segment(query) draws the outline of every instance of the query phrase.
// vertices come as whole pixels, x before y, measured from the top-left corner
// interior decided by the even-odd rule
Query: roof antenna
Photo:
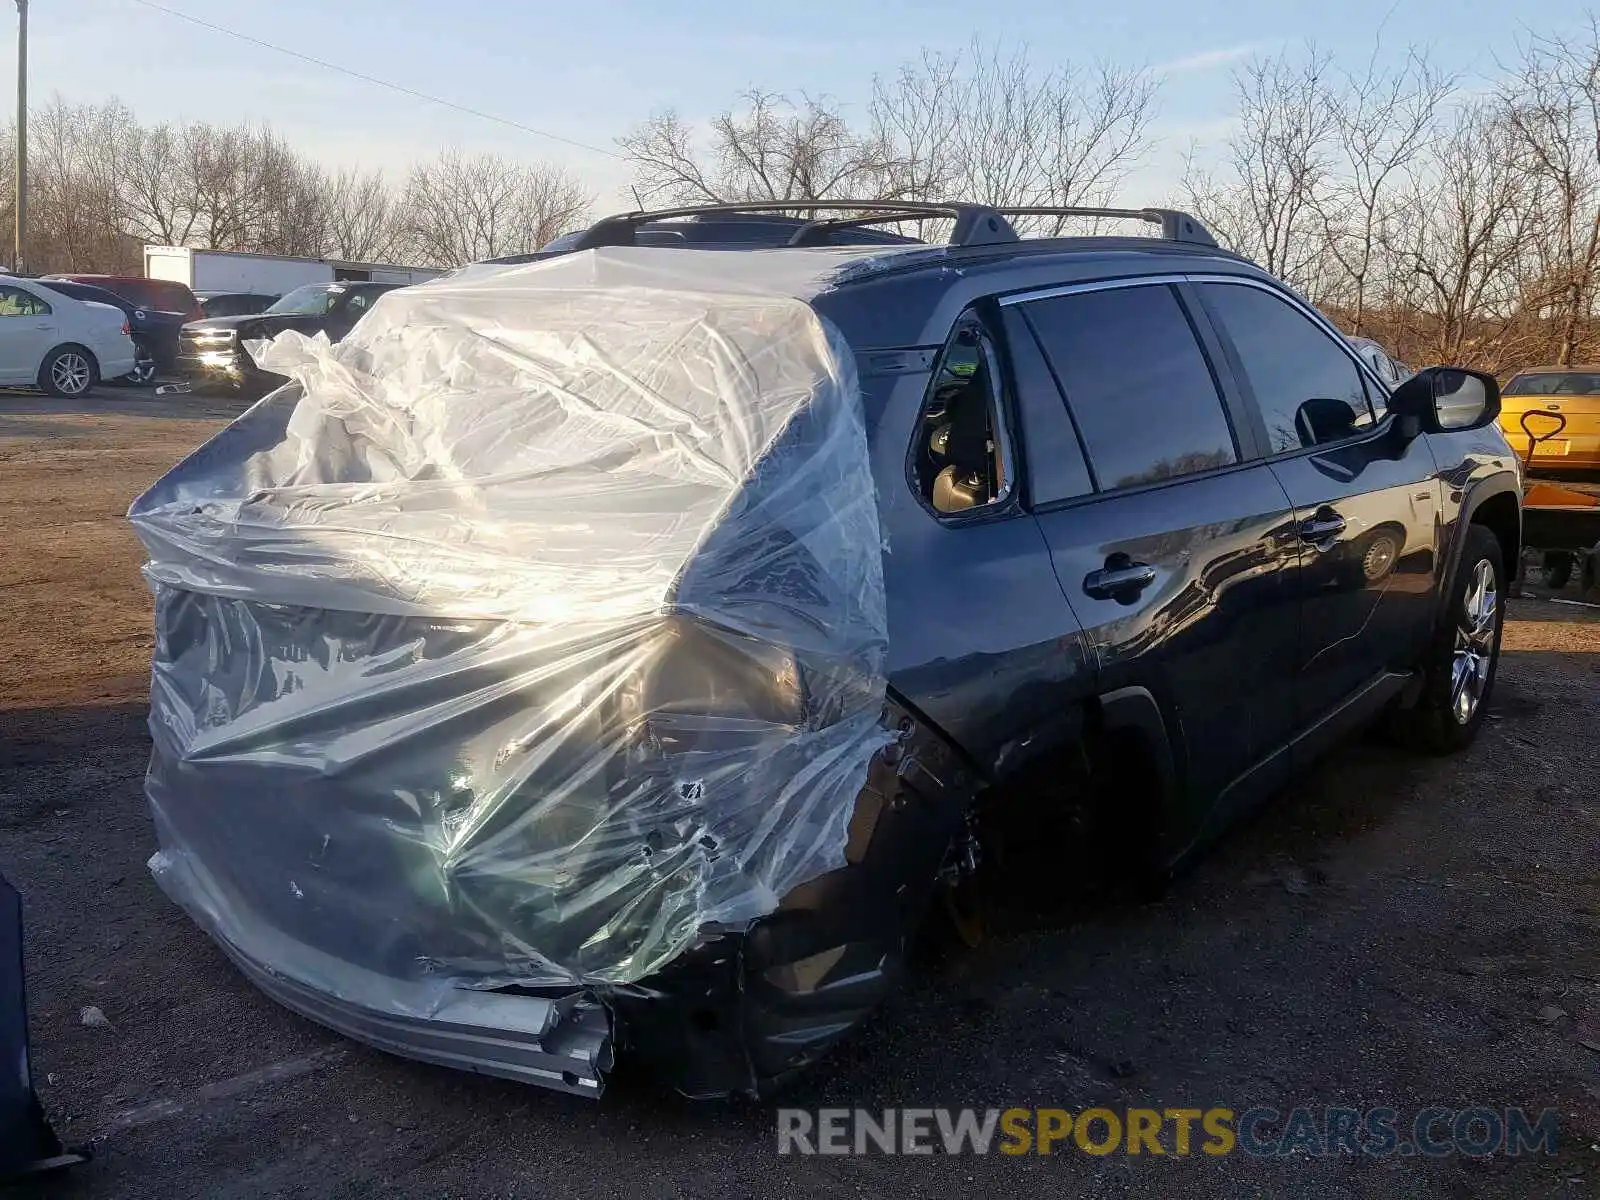
[[[630,185],[630,190],[635,201],[636,205],[636,211],[641,212],[645,211],[645,206],[637,185]]]

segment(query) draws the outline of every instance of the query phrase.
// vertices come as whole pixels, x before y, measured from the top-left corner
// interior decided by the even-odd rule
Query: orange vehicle
[[[1526,455],[1529,466],[1536,469],[1600,469],[1600,366],[1580,367],[1540,367],[1519,372],[1502,388],[1501,426],[1511,446]],[[1530,450],[1528,428],[1541,439]]]
[[[1539,448],[1565,436],[1569,421],[1559,406],[1552,408],[1526,408],[1517,419],[1525,468],[1522,514],[1524,547],[1541,552],[1543,582],[1557,591],[1566,586],[1575,569],[1580,572],[1580,588],[1586,593],[1600,586],[1600,495],[1532,477],[1532,470],[1539,461]]]

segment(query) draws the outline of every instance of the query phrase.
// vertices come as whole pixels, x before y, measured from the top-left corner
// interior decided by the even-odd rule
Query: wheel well
[[[42,362],[48,362],[51,357],[64,350],[76,350],[85,355],[98,375],[100,367],[97,357],[89,347],[79,343],[66,342],[56,345],[50,348],[43,357]]]
[[[1099,870],[1120,870],[1159,857],[1167,781],[1155,763],[1167,747],[1156,744],[1149,731],[1135,723],[1107,722],[1097,707],[1088,711],[1083,728],[1051,753],[1030,764],[988,795],[983,810],[985,834],[1023,843],[1031,857],[1040,852],[1058,863],[1063,861],[1062,837],[1090,833],[1094,840],[1090,862]]]
[[[1507,491],[1488,498],[1471,514],[1471,523],[1485,526],[1494,534],[1500,545],[1503,565],[1507,578],[1517,578],[1520,574],[1521,543],[1520,538],[1520,516],[1516,498]]]

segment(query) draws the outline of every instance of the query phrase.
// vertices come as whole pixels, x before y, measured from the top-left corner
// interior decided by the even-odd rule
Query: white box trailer
[[[228,292],[281,295],[301,285],[342,281],[379,282],[410,284],[432,279],[443,273],[440,269],[397,265],[161,246],[144,247],[145,277],[181,282],[197,293]]]

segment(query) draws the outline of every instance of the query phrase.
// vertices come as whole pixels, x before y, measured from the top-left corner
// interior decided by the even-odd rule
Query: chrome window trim
[[[1252,275],[1205,272],[1125,276],[1011,293],[997,298],[1000,305],[1006,307],[1062,296],[1142,286],[1214,283],[1252,287],[1278,297],[1306,316],[1328,336],[1355,365],[1361,378],[1379,386],[1378,395],[1386,399],[1392,389],[1366,364],[1325,316],[1281,285]],[[1382,422],[1384,415],[1374,410],[1374,426]]]
[[[1174,285],[1184,282],[1191,277],[1179,274],[1129,276],[1064,285],[1008,294],[998,297],[999,306],[1005,307],[1069,295],[1142,286]]]

